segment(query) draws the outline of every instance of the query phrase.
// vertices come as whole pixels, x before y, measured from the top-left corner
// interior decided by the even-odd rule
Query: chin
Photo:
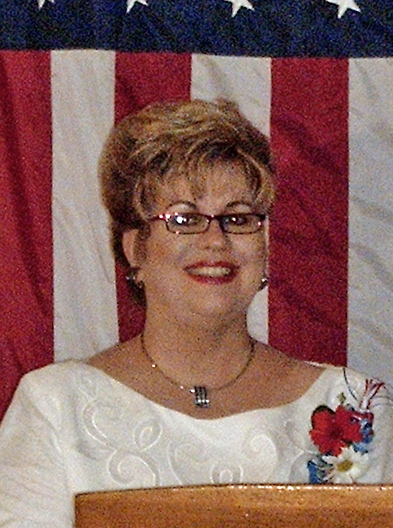
[[[232,321],[237,321],[242,319],[246,320],[247,311],[249,303],[224,302],[206,298],[197,306],[193,306],[192,312],[196,315],[207,317],[212,320],[219,320],[222,324],[225,320]]]

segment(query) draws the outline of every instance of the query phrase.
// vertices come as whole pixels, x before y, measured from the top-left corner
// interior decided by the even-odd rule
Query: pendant
[[[203,408],[209,408],[210,402],[208,397],[208,393],[206,387],[202,386],[195,386],[192,392],[193,392],[194,396],[194,402],[196,406],[196,407]]]

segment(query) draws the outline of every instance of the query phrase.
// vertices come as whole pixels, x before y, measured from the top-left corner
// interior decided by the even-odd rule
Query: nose
[[[227,235],[222,229],[218,219],[216,218],[211,220],[207,230],[199,235],[203,241],[206,246],[219,248],[223,247],[227,245],[229,240]]]

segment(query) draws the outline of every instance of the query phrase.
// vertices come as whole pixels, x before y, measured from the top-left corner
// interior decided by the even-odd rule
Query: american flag
[[[269,220],[269,289],[258,294],[249,312],[250,333],[295,356],[309,360],[345,364],[393,383],[393,270],[393,40],[393,2],[385,0],[82,0],[10,0],[0,3],[0,238],[1,264],[0,287],[0,414],[4,411],[21,376],[29,370],[67,358],[87,358],[103,348],[136,334],[143,324],[143,312],[130,302],[122,269],[115,266],[109,247],[108,219],[101,204],[96,164],[104,140],[113,124],[127,114],[155,101],[201,98],[211,100],[222,97],[236,101],[245,115],[271,137],[278,173],[278,202]]]

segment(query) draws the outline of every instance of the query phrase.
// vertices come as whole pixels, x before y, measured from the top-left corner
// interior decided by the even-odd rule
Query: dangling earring
[[[138,281],[137,276],[137,274],[140,268],[138,267],[130,267],[126,277],[127,282],[141,290],[145,287],[143,281]]]
[[[264,276],[261,281],[260,286],[260,290],[262,290],[268,286],[269,282],[269,278],[266,276]]]

